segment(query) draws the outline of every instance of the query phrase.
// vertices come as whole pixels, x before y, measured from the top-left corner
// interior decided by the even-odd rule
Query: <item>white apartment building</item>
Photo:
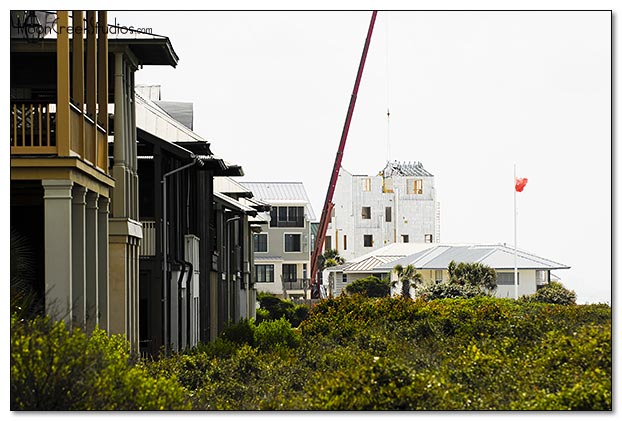
[[[311,239],[311,221],[315,221],[315,215],[305,189],[301,182],[242,182],[241,185],[250,190],[255,198],[272,206],[271,212],[264,214],[269,220],[268,224],[262,226],[262,232],[254,234],[254,256],[255,290],[282,296],[309,296],[309,284],[310,257],[313,246]]]
[[[334,206],[331,219],[327,229],[324,249],[335,249],[347,261],[393,243],[440,243],[440,205],[436,200],[434,176],[426,170],[420,162],[404,163],[393,161],[388,163],[377,175],[354,175],[341,167],[333,198]]]

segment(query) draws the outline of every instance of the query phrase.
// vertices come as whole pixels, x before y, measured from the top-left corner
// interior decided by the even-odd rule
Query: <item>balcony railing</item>
[[[283,281],[283,285],[285,290],[299,290],[308,289],[309,287],[309,280],[307,279],[294,279],[290,280],[285,280]]]
[[[69,149],[88,162],[107,173],[107,135],[104,129],[87,116],[82,113],[78,107],[70,105],[70,139],[56,139],[56,104],[41,102],[12,102],[11,107],[10,126],[11,154],[36,155],[59,155],[58,143],[69,142]]]
[[[11,153],[20,154],[57,154],[55,127],[56,129],[56,123],[55,104],[41,103],[11,103],[11,118],[10,122],[11,130],[10,134],[11,142]]]
[[[143,237],[141,241],[140,245],[139,256],[156,256],[156,234],[155,221],[147,220],[140,221],[143,226],[142,231]]]

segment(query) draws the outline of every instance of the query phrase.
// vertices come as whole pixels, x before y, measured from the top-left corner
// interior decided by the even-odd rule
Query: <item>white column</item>
[[[87,332],[92,332],[98,321],[99,314],[98,301],[98,230],[97,228],[98,194],[89,190],[86,195],[86,215],[85,220],[86,232],[86,290]]]
[[[45,274],[45,299],[46,313],[54,320],[64,320],[69,327],[72,319],[72,295],[71,291],[72,275],[72,190],[73,182],[69,180],[41,180],[44,188],[44,216]]]
[[[97,253],[98,267],[97,265],[98,275],[98,299],[99,315],[98,322],[100,329],[109,330],[109,278],[108,274],[109,264],[108,235],[109,198],[100,195],[98,202],[97,225]]]
[[[86,302],[85,297],[86,287],[85,234],[85,202],[86,189],[82,186],[74,184],[72,192],[73,197],[72,204],[72,313],[73,325],[82,329],[86,328]]]

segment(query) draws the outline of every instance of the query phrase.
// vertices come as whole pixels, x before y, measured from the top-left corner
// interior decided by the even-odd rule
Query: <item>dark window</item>
[[[274,282],[274,265],[270,264],[271,265],[255,265],[255,282],[259,283]]]
[[[401,235],[402,239],[402,242],[405,243],[409,243],[409,235]]]
[[[348,274],[342,273],[342,281],[343,283],[347,283],[348,282],[347,275]]]
[[[268,237],[267,233],[257,233],[259,234],[254,234],[254,252],[267,252],[268,250],[267,239]]]
[[[362,207],[362,219],[371,219],[371,207]]]
[[[433,238],[432,234],[425,234],[424,237],[424,242],[427,243],[431,243],[433,242]]]
[[[392,208],[390,207],[385,207],[385,221],[387,222],[391,222],[392,220]]]
[[[297,278],[297,265],[295,264],[283,264],[282,267],[282,277],[284,282],[291,282],[296,280]]]
[[[363,237],[364,247],[372,247],[373,245],[373,236],[371,235],[364,235]]]
[[[304,227],[304,207],[300,206],[280,206],[278,207],[272,207],[270,214],[271,218],[270,223],[270,227]]]
[[[512,272],[501,273],[497,272],[497,285],[514,285],[514,273]],[[517,278],[518,284],[520,284],[520,273],[518,273],[518,277]]]
[[[331,236],[326,235],[325,238],[324,250],[328,250],[332,249],[332,240]]]
[[[343,249],[346,250],[347,250],[347,235],[344,235],[343,238]]]
[[[284,252],[301,252],[301,234],[284,234]]]

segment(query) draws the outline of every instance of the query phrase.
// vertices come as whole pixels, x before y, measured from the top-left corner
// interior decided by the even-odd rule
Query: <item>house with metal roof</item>
[[[271,205],[271,210],[264,213],[264,217],[270,222],[262,228],[262,232],[254,233],[254,265],[255,281],[254,285],[257,291],[262,291],[285,297],[308,297],[310,292],[309,287],[309,261],[313,245],[311,235],[311,221],[315,221],[315,215],[303,184],[299,182],[240,182],[242,186],[250,190],[256,198]]]
[[[497,276],[497,288],[494,294],[500,298],[515,298],[514,275],[515,260],[514,255],[514,249],[504,244],[482,244],[474,245],[462,244],[460,245],[431,245],[411,254],[394,259],[386,257],[370,255],[355,262],[349,262],[339,267],[329,268],[334,273],[333,278],[337,279],[341,277],[345,280],[364,278],[373,275],[382,278],[390,276],[393,281],[398,281],[392,270],[398,264],[404,266],[413,265],[422,276],[425,284],[444,282],[449,281],[449,274],[447,269],[451,261],[458,263],[480,263],[495,269]],[[516,252],[516,266],[518,274],[518,296],[533,294],[539,288],[549,283],[555,276],[552,271],[570,268],[566,265],[519,249]],[[399,294],[401,290],[401,285],[395,284],[393,294]],[[414,289],[410,295],[416,295]],[[347,281],[341,287],[345,287]]]
[[[354,175],[342,167],[336,184],[333,200],[334,205],[323,246],[324,250],[335,249],[343,257],[348,260],[393,243],[438,243],[440,239],[440,206],[436,199],[436,193],[433,174],[426,170],[420,162],[403,162],[391,161],[376,175]]]

